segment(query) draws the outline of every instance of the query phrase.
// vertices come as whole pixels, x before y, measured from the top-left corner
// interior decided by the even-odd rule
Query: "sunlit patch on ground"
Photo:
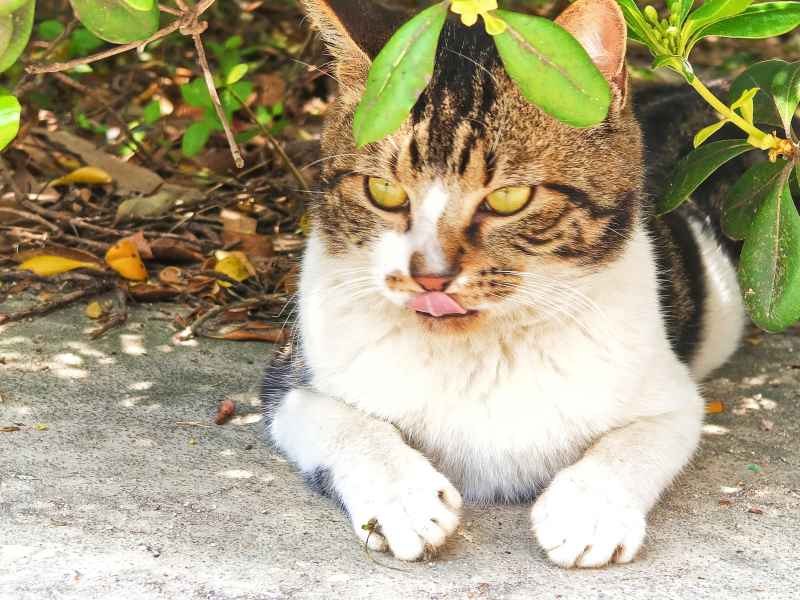
[[[143,356],[148,354],[144,344],[143,336],[139,334],[120,334],[119,339],[120,339],[122,351],[126,354],[136,356]]]

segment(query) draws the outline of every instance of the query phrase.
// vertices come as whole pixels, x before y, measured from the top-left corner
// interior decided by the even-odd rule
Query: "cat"
[[[690,459],[699,443],[704,407],[697,383],[728,359],[737,348],[746,319],[732,261],[707,218],[695,208],[655,219],[646,181],[642,135],[628,94],[625,21],[614,0],[577,0],[556,21],[580,41],[612,88],[613,100],[607,120],[594,128],[574,130],[527,103],[505,72],[491,38],[478,26],[467,28],[451,15],[440,39],[433,78],[400,130],[381,141],[358,149],[350,129],[372,60],[406,16],[367,0],[303,0],[304,8],[333,54],[341,92],[328,113],[322,144],[326,159],[319,192],[309,207],[311,229],[301,268],[297,324],[291,344],[277,353],[265,376],[262,394],[267,436],[315,488],[339,501],[361,543],[408,561],[434,554],[457,529],[463,503],[531,502],[532,533],[550,560],[563,567],[593,567],[632,561],[644,543],[648,511]]]

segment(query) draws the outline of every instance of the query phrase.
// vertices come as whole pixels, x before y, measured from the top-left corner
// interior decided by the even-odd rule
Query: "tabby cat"
[[[642,135],[628,92],[625,63],[626,26],[614,0],[577,0],[557,21],[580,41],[611,85],[614,103],[605,122],[590,129],[569,128],[527,103],[505,72],[491,38],[479,27],[467,28],[451,16],[440,40],[433,80],[400,130],[382,141],[357,149],[350,129],[372,59],[406,17],[369,0],[304,0],[305,9],[334,55],[341,94],[329,111],[323,142],[325,165],[320,192],[309,208],[312,226],[302,266],[298,322],[292,343],[276,356],[266,375],[263,393],[268,438],[314,486],[339,501],[362,543],[412,561],[442,547],[458,526],[463,500],[476,503],[532,501],[532,533],[550,560],[564,567],[592,567],[632,561],[645,540],[646,514],[697,449],[704,410],[697,383],[726,360],[737,347],[745,320],[734,268],[706,216],[695,211],[655,219],[646,183]]]

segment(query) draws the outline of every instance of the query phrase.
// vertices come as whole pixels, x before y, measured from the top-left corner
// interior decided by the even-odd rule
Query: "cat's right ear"
[[[347,72],[368,70],[370,64],[394,33],[411,15],[407,12],[386,7],[378,0],[302,0],[303,5],[314,26],[320,33],[340,67]]]

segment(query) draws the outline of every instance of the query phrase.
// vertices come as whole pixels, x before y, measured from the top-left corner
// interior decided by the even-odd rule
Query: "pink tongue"
[[[418,312],[429,314],[435,317],[457,314],[463,315],[468,311],[458,304],[452,297],[445,293],[441,292],[428,292],[419,294],[409,301],[407,305],[410,308]]]

